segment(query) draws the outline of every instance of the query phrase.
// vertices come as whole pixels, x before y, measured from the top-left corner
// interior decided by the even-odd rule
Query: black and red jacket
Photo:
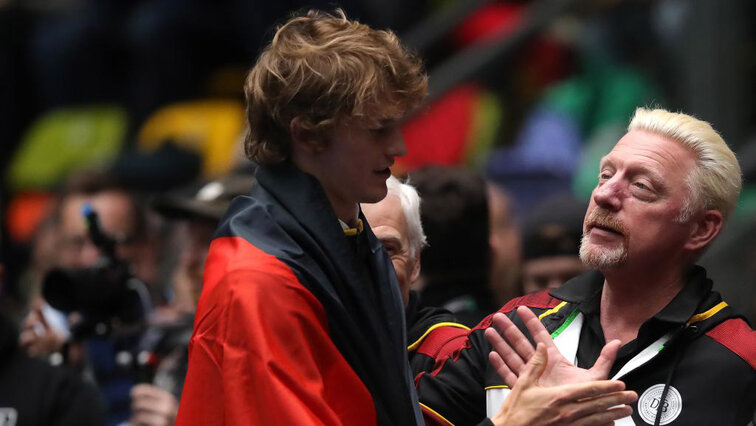
[[[756,406],[756,332],[723,301],[718,293],[711,291],[712,284],[702,267],[694,267],[689,274],[686,286],[668,305],[642,326],[637,339],[623,346],[609,376],[624,381],[627,389],[636,391],[640,399],[633,405],[632,417],[617,421],[614,425],[746,425],[753,419]],[[453,339],[441,352],[451,356],[436,360],[436,367],[432,372],[421,374],[416,380],[420,400],[427,424],[457,425],[490,424],[488,419],[497,413],[508,391],[507,386],[489,364],[488,355],[492,348],[482,333],[492,323],[489,316],[469,333],[466,340]],[[540,318],[564,356],[582,367],[590,367],[603,344],[603,339],[591,338],[591,328],[602,334],[598,320],[601,290],[605,279],[599,272],[591,271],[565,283],[561,288],[515,299],[506,304],[499,312],[505,313],[527,334],[525,327],[514,312],[518,306],[528,306]],[[662,411],[658,420],[656,414],[660,406]]]
[[[232,203],[213,240],[206,264],[202,295],[198,305],[187,376],[177,420],[178,425],[241,424],[279,425],[310,424],[339,425],[415,425],[421,421],[406,354],[405,320],[402,299],[390,259],[366,223],[357,240],[351,242],[344,233],[318,181],[288,163],[257,169],[257,184],[250,197],[240,197]],[[363,244],[365,256],[358,260],[355,245]]]

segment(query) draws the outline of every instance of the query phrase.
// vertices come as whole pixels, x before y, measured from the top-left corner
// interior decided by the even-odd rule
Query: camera
[[[81,315],[82,321],[72,326],[72,335],[74,339],[84,339],[95,335],[102,337],[113,333],[134,332],[143,328],[150,303],[146,285],[129,271],[129,265],[117,257],[115,251],[115,240],[104,233],[100,226],[97,214],[89,205],[85,205],[84,213],[90,238],[103,254],[94,267],[80,269],[54,268],[46,274],[43,281],[42,290],[43,297],[53,307],[65,313],[77,312]]]

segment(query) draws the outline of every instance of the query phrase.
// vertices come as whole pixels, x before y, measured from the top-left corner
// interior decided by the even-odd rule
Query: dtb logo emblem
[[[647,423],[653,425],[655,421],[658,411],[661,411],[660,425],[665,425],[670,423],[678,417],[682,410],[682,398],[678,390],[670,386],[664,402],[661,398],[664,388],[664,384],[658,384],[648,388],[641,396],[638,401],[638,413],[643,420]]]

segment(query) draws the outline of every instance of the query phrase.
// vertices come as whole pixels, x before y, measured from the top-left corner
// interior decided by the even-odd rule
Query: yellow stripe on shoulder
[[[544,312],[538,316],[539,321],[540,320],[549,315],[553,314],[557,312],[568,303],[564,301],[563,301],[553,308],[550,309]]]
[[[441,327],[452,327],[465,329],[469,332],[470,328],[462,324],[451,322],[442,322],[433,325],[429,329],[425,331],[423,335],[413,343],[407,347],[407,351],[412,351],[416,349],[427,336],[429,334],[434,330]]]
[[[447,423],[448,425],[453,426],[455,426],[450,421],[434,410],[427,406],[422,403],[419,403],[419,405],[432,413],[440,419]]]
[[[487,390],[498,389],[510,389],[510,387],[506,385],[496,385],[494,386],[489,386],[484,388],[487,392]]]
[[[705,312],[694,315],[690,318],[686,324],[686,327],[694,323],[702,321],[707,319],[713,316],[728,305],[726,302],[723,301],[706,311]]]

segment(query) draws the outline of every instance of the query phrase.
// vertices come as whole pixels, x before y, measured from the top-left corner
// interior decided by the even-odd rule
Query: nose
[[[596,204],[597,205],[608,210],[615,211],[619,210],[621,206],[621,202],[622,192],[617,178],[614,177],[606,181],[597,185],[593,192],[593,199]]]
[[[390,137],[389,143],[387,145],[387,154],[393,157],[401,157],[407,154],[407,150],[402,130],[398,125],[392,133]]]

